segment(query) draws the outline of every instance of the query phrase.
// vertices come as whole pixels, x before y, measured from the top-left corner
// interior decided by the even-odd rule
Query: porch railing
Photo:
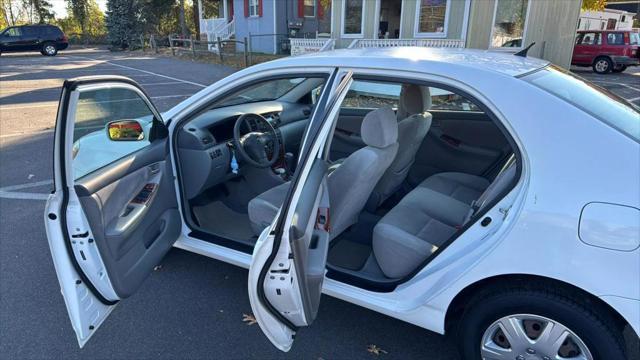
[[[454,48],[464,48],[464,41],[459,39],[355,39],[347,48],[368,48],[391,47],[409,46],[422,47]]]
[[[335,47],[335,40],[326,38],[315,39],[305,38],[290,38],[290,46],[292,56],[331,50]]]

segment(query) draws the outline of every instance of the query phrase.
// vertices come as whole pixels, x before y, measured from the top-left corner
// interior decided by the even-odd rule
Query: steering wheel
[[[234,146],[242,159],[252,166],[260,168],[266,168],[271,166],[278,160],[280,153],[280,142],[275,129],[264,117],[258,114],[251,113],[247,113],[240,116],[236,121],[233,132],[234,140]],[[244,123],[249,132],[241,136],[241,128]]]

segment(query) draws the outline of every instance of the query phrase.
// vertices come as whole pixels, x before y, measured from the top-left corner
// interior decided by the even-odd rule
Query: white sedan
[[[343,50],[283,59],[250,67],[210,86],[161,115],[135,81],[120,77],[91,77],[68,80],[63,87],[55,134],[55,189],[45,208],[45,225],[61,289],[78,342],[83,347],[117,304],[133,294],[172,246],[249,269],[248,292],[253,312],[263,332],[279,350],[289,351],[299,328],[312,325],[323,293],[454,338],[464,359],[623,359],[627,357],[622,328],[632,328],[632,337],[640,334],[640,114],[635,106],[545,61],[509,54],[457,49],[393,48]],[[74,141],[91,154],[74,158]],[[99,131],[87,133],[85,123]]]

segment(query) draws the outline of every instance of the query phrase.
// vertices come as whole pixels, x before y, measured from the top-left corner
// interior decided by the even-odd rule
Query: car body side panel
[[[370,62],[372,72],[403,75],[427,79],[438,74],[453,85],[462,87],[490,108],[501,120],[520,148],[522,156],[522,176],[516,189],[504,200],[513,203],[502,227],[490,238],[477,238],[468,230],[417,275],[390,293],[378,293],[365,290],[326,278],[323,291],[327,294],[420,326],[442,333],[447,309],[456,295],[466,287],[483,279],[504,274],[531,274],[569,283],[611,303],[638,332],[639,327],[637,313],[626,310],[630,306],[616,305],[612,297],[640,300],[640,282],[627,280],[640,272],[640,250],[623,252],[587,245],[578,238],[579,215],[585,205],[592,202],[602,202],[640,208],[640,189],[637,182],[640,177],[640,145],[616,130],[553,95],[512,76],[474,66],[415,60],[411,63],[394,58],[379,61],[375,56]],[[211,87],[221,87],[236,79],[261,71],[286,68],[290,71],[301,67],[328,66],[347,54],[342,51],[336,59],[328,56],[309,57],[263,64],[237,73]],[[187,110],[202,99],[206,90],[169,111],[171,116]],[[205,255],[207,250],[182,239],[176,246],[193,249]],[[357,68],[364,60],[355,58],[344,62]],[[245,257],[235,257],[234,263],[244,263]],[[225,260],[221,254],[206,255]],[[403,72],[388,69],[405,67]],[[452,79],[465,79],[464,85]],[[492,245],[483,248],[483,241]]]

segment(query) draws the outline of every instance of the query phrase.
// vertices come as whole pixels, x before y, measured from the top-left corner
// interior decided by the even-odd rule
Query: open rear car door
[[[45,227],[54,264],[68,313],[80,346],[84,345],[106,318],[119,301],[133,294],[169,250],[178,237],[181,226],[168,148],[167,131],[160,115],[142,89],[129,78],[109,76],[81,78],[65,81],[58,110],[54,143],[54,191],[48,199],[45,210]]]
[[[324,277],[330,237],[330,207],[327,183],[327,139],[331,136],[333,121],[352,81],[352,73],[336,70],[330,79],[311,118],[304,142],[298,169],[294,176],[283,205],[272,226],[264,230],[254,248],[248,281],[250,302],[258,324],[270,341],[280,350],[287,351],[291,348],[296,331],[300,327],[311,325],[318,311]]]

